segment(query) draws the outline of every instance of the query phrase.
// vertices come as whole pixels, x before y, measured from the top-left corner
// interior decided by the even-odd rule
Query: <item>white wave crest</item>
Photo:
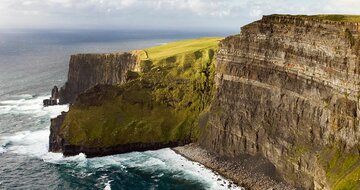
[[[22,131],[10,136],[6,136],[0,137],[0,141],[8,142],[7,151],[12,153],[19,154],[34,156],[41,156],[46,153],[47,153],[48,146],[49,130],[42,130],[33,132],[27,131]]]
[[[6,146],[11,142],[8,140],[0,139],[0,156],[3,152],[4,153],[7,151]]]
[[[105,187],[104,190],[111,190],[111,184],[112,180],[109,181],[105,183]]]
[[[7,152],[6,151],[6,149],[2,147],[0,147],[0,154]]]
[[[61,111],[65,111],[68,109],[68,105],[64,105],[54,106],[44,107],[43,104],[43,100],[49,97],[50,96],[34,96],[26,94],[22,95],[16,95],[12,96],[10,100],[8,100],[0,101],[0,115],[5,114],[26,114],[31,115],[37,117],[48,115],[51,117],[55,117],[58,115],[60,115]]]
[[[165,164],[163,169],[172,171],[178,175],[178,177],[188,179],[193,181],[195,180],[207,185],[207,188],[213,190],[223,190],[227,189],[236,190],[240,190],[244,189],[235,185],[230,182],[230,181],[215,173],[201,164],[188,160],[180,155],[175,153],[173,150],[169,149],[160,149],[162,150],[144,152],[163,161]],[[156,166],[159,167],[159,165]]]

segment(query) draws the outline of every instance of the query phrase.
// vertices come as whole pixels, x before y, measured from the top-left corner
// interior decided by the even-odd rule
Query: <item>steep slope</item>
[[[98,84],[109,84],[111,85],[122,84],[126,82],[127,72],[135,69],[137,58],[135,54],[129,53],[113,53],[109,54],[79,54],[71,56],[69,66],[68,79],[64,86],[60,90],[60,104],[73,103],[78,95],[84,92],[90,88]]]
[[[221,156],[236,157],[245,153],[253,155],[260,154],[273,163],[287,181],[295,186],[311,189],[360,189],[359,177],[360,173],[359,148],[360,133],[359,128],[359,72],[359,38],[360,24],[353,18],[334,16],[305,16],[271,15],[262,17],[263,19],[242,27],[240,35],[229,37],[222,41],[217,55],[216,74],[216,98],[212,104],[210,118],[208,123],[202,134],[200,145],[206,149]]]
[[[97,156],[139,150],[154,149],[185,144],[196,140],[199,135],[198,126],[202,124],[202,116],[206,117],[206,112],[211,101],[213,91],[214,71],[214,55],[219,42],[220,38],[204,38],[177,42],[130,53],[135,56],[136,64],[127,71],[127,83],[121,84],[122,80],[114,85],[97,85],[84,93],[80,94],[65,117],[59,117],[52,122],[50,141],[50,151],[60,151],[67,155],[73,155],[82,152],[90,156]],[[130,65],[127,61],[124,65]],[[133,59],[129,59],[131,64]]]

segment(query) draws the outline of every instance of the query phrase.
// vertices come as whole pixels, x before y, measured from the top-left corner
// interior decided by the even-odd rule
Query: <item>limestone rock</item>
[[[330,185],[318,155],[327,147],[337,147],[343,152],[358,152],[357,148],[360,140],[359,119],[359,68],[360,64],[358,53],[359,41],[352,43],[349,39],[348,35],[355,39],[359,36],[359,24],[342,22],[326,21],[298,16],[292,16],[272,15],[263,17],[263,19],[242,27],[240,35],[232,36],[227,38],[221,42],[217,57],[216,74],[217,93],[213,102],[208,125],[203,131],[200,142],[201,146],[219,155],[233,157],[246,153],[254,155],[259,153],[271,161],[282,174],[286,181],[295,186],[307,189],[329,189]]]

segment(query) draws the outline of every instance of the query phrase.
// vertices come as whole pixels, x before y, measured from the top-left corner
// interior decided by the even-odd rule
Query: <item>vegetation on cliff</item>
[[[136,143],[157,143],[180,142],[190,142],[198,138],[201,117],[206,111],[212,99],[214,83],[214,57],[220,38],[204,38],[202,39],[188,40],[175,42],[134,52],[138,57],[138,72],[129,72],[128,77],[131,81],[123,85],[118,86],[102,85],[97,86],[80,95],[76,101],[71,107],[60,130],[60,134],[69,144],[90,147],[110,147],[118,145]]]
[[[338,22],[352,22],[357,23],[355,22],[360,22],[360,16],[358,15],[348,15],[332,14],[314,15],[283,15],[275,14],[272,16],[287,16],[296,17],[309,18],[321,20],[335,21]]]
[[[332,189],[336,190],[355,189],[359,189],[360,187],[359,181],[360,177],[360,161],[359,154],[354,152],[347,152],[338,147],[329,147],[323,150],[322,150],[318,157],[320,161],[323,165],[323,167],[326,173],[326,176],[329,182]]]

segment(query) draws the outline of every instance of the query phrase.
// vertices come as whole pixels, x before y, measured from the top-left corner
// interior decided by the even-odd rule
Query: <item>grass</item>
[[[315,15],[313,16],[309,16],[311,17],[323,20],[335,21],[340,22],[360,22],[360,16],[358,15]]]
[[[326,14],[322,15],[284,15],[287,16],[304,17],[317,19],[322,20],[334,21],[339,22],[353,22],[355,23],[360,22],[360,15],[349,15],[331,14]],[[280,15],[273,15],[276,16],[282,16]]]
[[[319,156],[321,162],[326,172],[326,176],[331,185],[331,189],[337,190],[358,189],[360,188],[360,158],[358,154],[354,153],[348,153],[337,148],[328,148],[323,150]]]
[[[149,53],[148,54],[150,59],[155,61],[172,57],[176,55],[183,54],[189,52],[195,52],[204,49],[212,49],[216,48],[217,45],[220,39],[220,38],[216,37],[213,37],[209,38],[204,38],[193,40],[185,40],[173,42],[163,45],[150,48],[144,50]]]
[[[137,77],[132,81],[120,86],[98,86],[79,96],[67,115],[61,129],[61,135],[69,144],[93,147],[109,147],[121,144],[136,143],[162,143],[178,141],[193,141],[197,139],[199,134],[198,121],[200,116],[209,106],[213,95],[215,66],[214,53],[217,49],[220,38],[203,38],[199,39],[179,41],[134,52],[139,57],[138,62],[140,66]]]

